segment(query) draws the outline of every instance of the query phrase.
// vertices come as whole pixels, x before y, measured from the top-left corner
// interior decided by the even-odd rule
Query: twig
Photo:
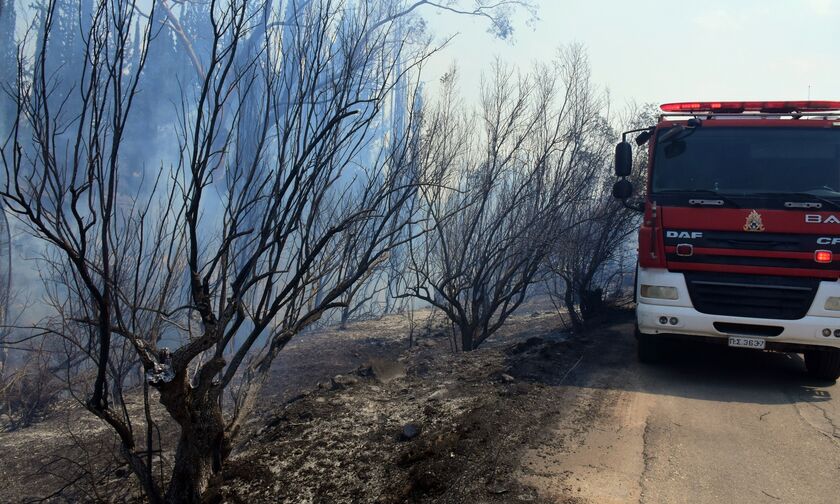
[[[568,375],[577,367],[582,360],[583,356],[583,354],[581,354],[581,355],[574,365],[565,373],[561,379],[558,384],[562,384],[565,380]]]
[[[781,500],[781,498],[771,494],[763,490],[762,489],[762,493],[763,493],[769,497],[770,497],[776,500]]]

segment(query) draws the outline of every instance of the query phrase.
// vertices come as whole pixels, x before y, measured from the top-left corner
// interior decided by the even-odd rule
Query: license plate
[[[732,347],[747,348],[760,349],[764,349],[766,344],[765,340],[761,338],[739,337],[729,337],[728,342],[728,346]]]

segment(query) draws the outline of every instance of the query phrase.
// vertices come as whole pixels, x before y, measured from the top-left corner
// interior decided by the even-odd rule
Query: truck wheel
[[[638,359],[641,363],[654,364],[662,361],[664,355],[661,338],[655,335],[646,334],[640,333],[637,328],[636,332]]]
[[[834,349],[824,349],[804,352],[806,369],[809,375],[820,380],[836,381],[840,376],[840,350]]]

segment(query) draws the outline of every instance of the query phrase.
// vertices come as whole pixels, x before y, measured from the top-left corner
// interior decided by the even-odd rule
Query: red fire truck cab
[[[643,212],[639,233],[636,285],[636,333],[640,360],[653,361],[663,358],[663,338],[703,339],[739,347],[803,353],[808,372],[815,377],[832,381],[840,377],[840,102],[813,101],[779,102],[699,102],[666,104],[656,126],[625,132],[616,149],[616,175],[620,178],[613,188],[614,196]],[[644,199],[631,203],[632,148],[626,137],[635,133],[638,146],[648,145]]]

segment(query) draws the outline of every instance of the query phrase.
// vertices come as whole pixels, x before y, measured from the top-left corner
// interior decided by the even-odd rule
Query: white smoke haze
[[[499,63],[489,69],[482,89],[458,89],[456,68],[439,81],[446,92],[428,93],[423,70],[438,49],[423,15],[431,10],[483,20],[494,37],[510,38],[513,12],[535,13],[530,2],[295,0],[283,3],[242,0],[198,1],[49,0],[23,9],[33,24],[3,43],[11,62],[1,70],[9,96],[4,121],[2,196],[14,221],[13,283],[18,287],[16,334],[5,342],[46,342],[53,372],[66,377],[63,390],[115,431],[123,457],[151,501],[198,501],[254,408],[274,359],[291,340],[319,326],[381,316],[426,303],[441,311],[459,331],[462,351],[474,350],[503,324],[546,274],[549,254],[564,260],[572,230],[589,221],[574,253],[586,258],[587,235],[614,233],[620,240],[633,218],[612,219],[627,212],[604,195],[610,147],[615,138],[607,97],[591,81],[585,51],[577,45],[561,50],[555,60],[524,69]],[[160,477],[136,446],[143,427],[147,453],[154,452],[151,417],[140,423],[124,405],[124,394],[142,389],[144,402],[159,401],[181,430],[170,478]],[[557,271],[584,267],[583,280],[566,284],[568,308],[602,290],[592,282],[608,282],[621,263],[609,255],[584,265],[556,262]],[[8,4],[0,16],[14,25]]]
[[[131,208],[135,201],[145,199],[160,171],[165,179],[182,160],[182,146],[178,140],[194,133],[187,130],[180,117],[193,118],[200,91],[199,84],[212,48],[209,2],[157,2],[141,0],[132,4],[136,13],[129,44],[130,57],[123,73],[129,75],[141,54],[141,38],[149,23],[153,24],[147,59],[137,90],[120,155],[121,171],[118,203],[120,208]],[[54,26],[49,38],[46,74],[50,80],[51,102],[63,112],[56,114],[57,126],[67,130],[66,143],[58,146],[60,158],[70,156],[74,110],[78,110],[78,62],[84,58],[83,35],[89,28],[94,8],[94,0],[56,0],[54,4]],[[250,2],[249,15],[253,26],[242,49],[242,63],[259,50],[264,38],[269,40],[268,48],[275,53],[268,57],[289,91],[294,89],[299,72],[305,70],[306,61],[288,65],[283,56],[287,46],[297,43],[301,20],[314,2],[310,0],[296,0],[277,3]],[[334,40],[341,36],[341,30],[350,28],[354,18],[387,19],[392,16],[398,19],[388,36],[394,41],[383,46],[384,51],[404,51],[401,46],[408,44],[418,49],[427,47],[433,35],[444,41],[446,34],[431,34],[424,14],[440,15],[439,10],[417,3],[395,0],[371,2],[342,1],[325,3],[335,16],[343,16],[345,29],[335,24]],[[47,4],[33,4],[4,0],[0,12],[0,28],[17,27],[3,30],[1,78],[7,88],[14,83],[16,52],[31,62],[43,43],[37,27],[45,15]],[[408,88],[413,76],[405,76],[391,93],[392,97],[379,113],[369,131],[359,132],[357,151],[343,173],[343,181],[358,180],[354,172],[381,155],[391,136],[403,135],[410,100],[420,99],[420,93]],[[14,284],[32,300],[43,300],[37,262],[43,253],[42,244],[28,241],[26,232],[13,222]],[[214,198],[208,198],[203,205],[201,218],[202,234],[210,240],[218,234],[225,196],[232,186],[221,171],[214,178]],[[510,37],[513,27],[510,21],[513,12],[509,6],[488,17],[488,32],[500,38]],[[24,317],[27,323],[34,323],[45,315],[40,302],[31,303]],[[0,111],[5,138],[14,117],[9,101]],[[402,55],[393,68],[381,67],[380,72],[403,73]],[[248,149],[247,139],[253,132],[237,131],[241,149]],[[243,115],[259,113],[257,104],[244,103]],[[392,303],[380,297],[375,302],[383,306]],[[250,92],[248,99],[252,101],[259,92]],[[239,119],[239,129],[250,121]],[[383,54],[384,65],[389,55]],[[522,3],[533,13],[533,8]]]

